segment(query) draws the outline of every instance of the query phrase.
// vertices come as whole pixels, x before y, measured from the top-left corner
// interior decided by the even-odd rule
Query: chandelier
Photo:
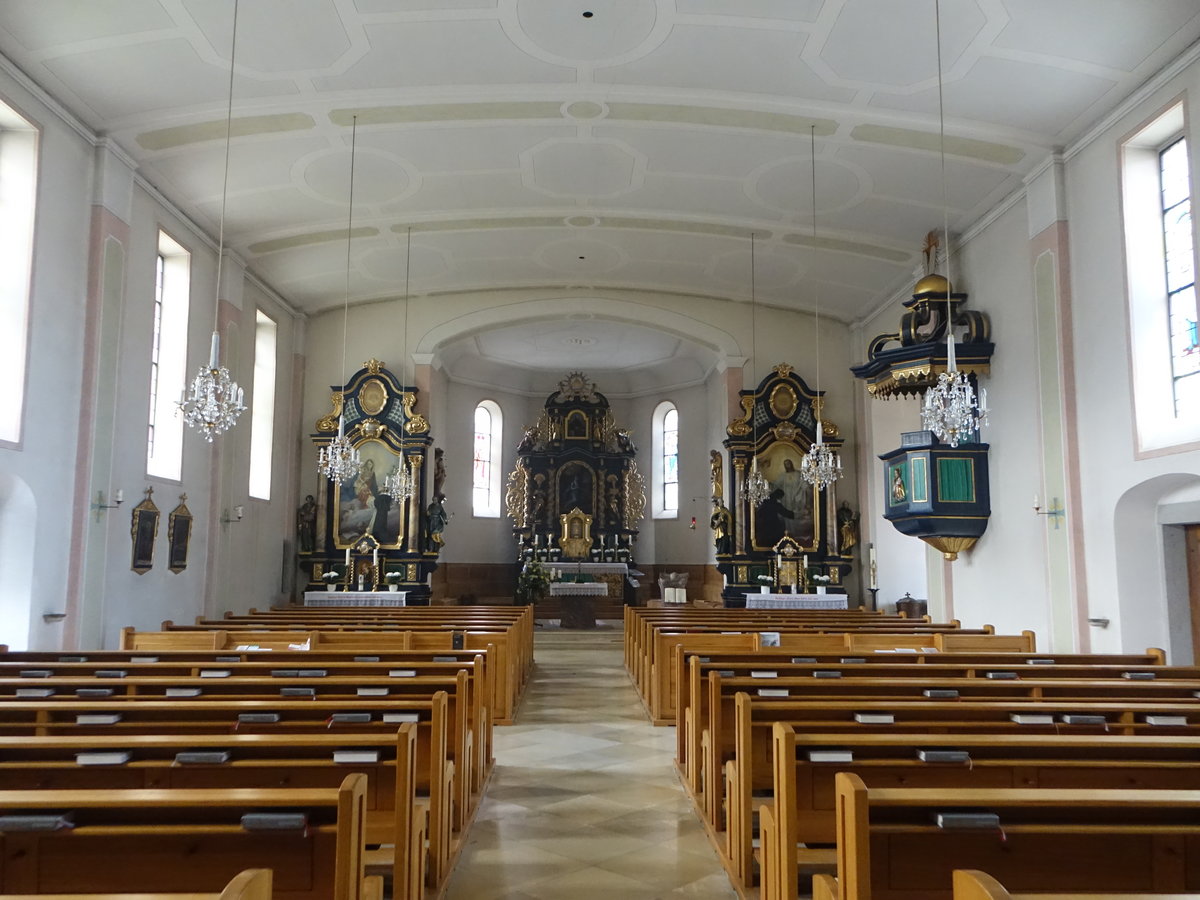
[[[820,364],[820,292],[814,279],[815,314],[814,326],[816,370],[815,431],[815,441],[801,461],[800,470],[802,479],[820,490],[840,479],[842,472],[842,464],[839,455],[835,449],[825,444],[823,439],[822,404],[820,386],[821,371]],[[814,247],[818,246],[817,239],[816,212],[817,208],[815,150],[815,126],[810,126],[812,205],[812,227]]]
[[[770,496],[770,486],[758,468],[757,453],[757,398],[754,397],[751,413],[753,440],[750,473],[742,487],[742,499],[756,507],[762,504]],[[754,367],[757,361],[756,350],[756,306],[755,273],[755,246],[756,234],[751,232],[751,322],[752,326],[751,343],[751,355],[752,363],[751,378],[757,390],[757,383],[754,379]]]
[[[339,414],[337,438],[319,449],[318,472],[333,481],[342,482],[358,474],[361,467],[361,462],[359,452],[346,437],[344,431],[344,415]]]
[[[417,485],[402,448],[400,458],[396,465],[384,479],[382,492],[398,502],[406,502],[417,492]],[[407,229],[406,246],[406,277],[405,281],[404,346],[402,358],[401,375],[403,380],[407,363],[408,312],[409,292],[409,266],[411,262],[411,226]]]
[[[982,425],[987,425],[986,390],[980,389],[978,400],[966,372],[957,369],[952,327],[947,321],[947,369],[939,375],[937,383],[926,392],[921,415],[923,427],[954,448],[961,442],[970,441]]]
[[[209,442],[232,427],[245,409],[242,389],[232,379],[228,370],[219,363],[220,348],[219,319],[224,231],[229,167],[238,3],[234,2],[225,146],[224,173],[219,228],[216,280],[216,296],[214,304],[214,328],[211,341],[210,358],[207,366],[201,366],[191,385],[178,402],[178,411],[187,427],[199,428],[204,439]]]
[[[957,368],[953,325],[952,290],[950,279],[950,250],[948,224],[948,210],[944,145],[945,139],[940,21],[940,4],[935,1],[935,26],[937,42],[937,66],[943,218],[943,231],[945,239],[946,286],[946,327],[947,357],[946,370],[939,375],[937,383],[926,392],[921,415],[923,428],[953,447],[972,438],[981,426],[987,424],[986,391],[981,389],[978,400],[968,376]]]
[[[341,482],[359,473],[361,464],[359,452],[345,435],[344,407],[345,394],[343,389],[339,406],[338,429],[337,437],[324,447],[320,448],[317,467],[319,473],[329,479]],[[357,116],[352,121],[352,136],[350,166],[346,267],[346,284],[344,302],[342,371],[345,372],[348,322],[348,305],[350,289],[351,251],[353,220],[353,196],[354,184]]]

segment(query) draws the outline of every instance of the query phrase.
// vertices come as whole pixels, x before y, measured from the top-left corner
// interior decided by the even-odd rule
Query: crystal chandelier
[[[935,23],[937,42],[937,65],[941,168],[943,203],[943,231],[945,239],[946,286],[946,327],[947,359],[946,370],[939,375],[937,383],[926,392],[921,415],[923,427],[953,447],[972,438],[981,425],[987,425],[986,391],[981,389],[978,401],[968,376],[957,369],[953,326],[952,289],[950,278],[950,252],[944,142],[945,138],[940,27],[940,5],[935,2]]]
[[[762,504],[770,495],[769,484],[759,470],[757,460],[757,419],[755,402],[751,409],[753,442],[750,472],[743,486],[742,493],[743,499],[756,507]],[[756,350],[755,248],[756,234],[751,232],[751,274],[752,354],[752,381],[754,376],[753,365],[757,363]]]
[[[802,479],[820,490],[828,487],[842,476],[842,463],[836,450],[824,443],[820,383],[821,372],[820,363],[820,292],[814,280],[815,313],[814,324],[816,371],[816,400],[814,404],[816,413],[815,432],[815,441],[801,461],[800,470]],[[812,201],[812,229],[814,246],[818,246],[817,239],[816,212],[817,208],[815,150],[815,126],[810,126]]]
[[[402,448],[400,458],[396,465],[384,479],[382,492],[398,502],[405,502],[417,493],[417,485]],[[411,226],[407,229],[406,246],[406,272],[404,298],[405,304],[403,336],[404,340],[401,369],[402,381],[407,367],[408,308],[409,296],[409,268],[411,261]]]
[[[231,130],[238,3],[234,2],[225,146],[224,175],[220,216],[216,279],[216,296],[214,306],[214,328],[211,341],[210,358],[207,366],[202,366],[178,404],[178,412],[188,427],[199,428],[204,439],[209,442],[233,426],[246,408],[243,404],[243,391],[232,379],[228,370],[219,363],[220,344],[219,331],[219,317],[225,219],[231,139]]]
[[[388,495],[395,501],[405,501],[411,498],[415,492],[415,486],[410,468],[402,456],[394,468],[385,476],[382,487],[382,493]]]
[[[344,431],[344,415],[340,414],[338,422],[338,436],[319,450],[318,472],[333,481],[341,482],[359,474],[361,463],[359,452],[346,437]]]
[[[926,392],[921,415],[923,427],[954,448],[961,442],[970,441],[982,425],[987,425],[986,390],[981,388],[978,399],[967,375],[956,367],[953,329],[947,320],[947,369],[939,375],[937,383]]]
[[[358,474],[361,464],[359,452],[345,435],[345,412],[339,411],[337,437],[319,451],[317,468],[319,473],[331,480],[340,482]],[[348,305],[350,289],[351,251],[353,220],[353,194],[354,184],[357,116],[353,117],[350,167],[346,267],[346,284],[344,302],[342,372],[346,367],[346,353],[348,322]],[[339,409],[344,411],[345,395],[343,390]]]

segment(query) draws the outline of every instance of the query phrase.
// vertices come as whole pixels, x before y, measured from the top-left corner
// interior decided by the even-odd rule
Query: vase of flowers
[[[815,574],[810,577],[815,589],[816,594],[825,594],[827,586],[832,582],[831,576],[824,574]]]
[[[385,573],[384,577],[390,592],[398,592],[398,585],[399,581],[402,576],[402,572],[396,571]]]
[[[341,579],[341,573],[335,568],[321,574],[321,578],[326,582],[326,591],[331,592],[337,591],[338,583]]]
[[[533,560],[524,567],[518,577],[516,588],[516,600],[518,604],[531,605],[544,598],[547,594],[551,579],[549,570],[537,560]]]
[[[773,578],[769,575],[760,575],[756,577],[760,584],[760,593],[770,593],[770,589],[773,584]]]

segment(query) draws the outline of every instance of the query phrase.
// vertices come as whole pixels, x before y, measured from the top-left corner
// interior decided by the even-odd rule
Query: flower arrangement
[[[810,579],[813,584],[825,586],[833,582],[832,581],[831,575],[818,573],[810,576]]]
[[[398,583],[403,574],[401,571],[393,571],[391,572],[386,572],[383,577],[388,584],[394,584]]]
[[[518,603],[531,604],[546,596],[551,579],[549,570],[538,561],[534,559],[526,565],[518,576],[516,588],[516,599]]]
[[[342,580],[342,575],[336,568],[332,568],[328,571],[324,572],[321,576],[322,579],[328,583],[336,582]]]
[[[757,576],[757,580],[762,583],[767,584],[772,584],[774,580],[772,576],[764,574]]]

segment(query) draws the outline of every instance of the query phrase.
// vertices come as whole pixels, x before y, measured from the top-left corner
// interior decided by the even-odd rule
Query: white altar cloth
[[[802,594],[780,593],[748,593],[746,609],[848,609],[848,597],[844,594]]]
[[[305,591],[303,606],[308,607],[399,607],[406,606],[406,591]]]
[[[552,582],[549,586],[549,597],[582,597],[607,596],[608,590],[607,582],[595,582],[574,583],[570,582]]]

